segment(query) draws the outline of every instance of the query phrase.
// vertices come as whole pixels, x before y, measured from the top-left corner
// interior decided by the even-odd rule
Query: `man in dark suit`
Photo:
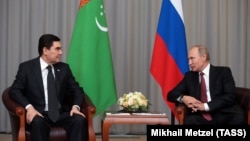
[[[191,47],[188,54],[189,64],[191,71],[187,72],[184,77],[182,81],[174,88],[169,92],[167,97],[168,101],[175,102],[180,102],[185,104],[188,108],[188,113],[184,120],[184,124],[196,125],[203,124],[245,124],[244,115],[242,110],[236,103],[236,91],[234,79],[231,71],[229,67],[214,66],[210,64],[210,59],[208,51],[206,47],[200,45],[196,45]],[[202,97],[202,92],[204,94]]]
[[[83,90],[76,81],[67,63],[59,62],[62,54],[62,48],[60,40],[57,36],[50,34],[45,34],[40,37],[38,47],[39,57],[22,63],[20,65],[15,79],[12,85],[10,91],[10,97],[19,103],[27,110],[26,119],[28,126],[31,132],[31,141],[48,141],[49,139],[50,127],[54,125],[59,125],[65,128],[66,130],[69,141],[81,141],[86,140],[87,134],[87,126],[86,119],[84,114],[80,112],[80,106],[82,102],[84,94]],[[46,67],[51,65],[53,77],[51,74],[53,80],[54,92],[50,93],[48,88],[52,85],[47,81],[47,76],[50,70]],[[56,108],[52,113],[59,113],[53,119],[48,115],[50,107],[53,103],[57,103]],[[64,103],[64,97],[71,96],[73,100],[73,104],[70,106]],[[55,95],[55,101],[50,102],[50,95]]]

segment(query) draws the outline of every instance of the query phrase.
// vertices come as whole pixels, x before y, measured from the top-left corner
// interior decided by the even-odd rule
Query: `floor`
[[[108,141],[146,141],[146,135],[110,135],[110,140]],[[12,139],[11,134],[0,134],[0,140],[3,141],[12,141]],[[98,135],[96,137],[97,140],[95,141],[102,141],[101,137],[102,136]]]

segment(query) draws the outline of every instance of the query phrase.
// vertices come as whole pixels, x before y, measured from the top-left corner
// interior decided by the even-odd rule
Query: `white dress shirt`
[[[48,64],[41,58],[40,57],[40,62],[42,74],[43,85],[44,87],[45,101],[45,107],[44,111],[48,111],[48,89],[47,80],[48,70],[47,68]],[[52,64],[51,66],[52,68],[52,72],[55,78],[54,72],[54,68]]]

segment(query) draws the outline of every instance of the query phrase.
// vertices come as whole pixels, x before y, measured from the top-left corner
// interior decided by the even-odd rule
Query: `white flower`
[[[135,92],[124,93],[123,96],[118,99],[118,103],[120,107],[120,109],[130,111],[146,111],[148,110],[149,102],[145,96],[140,92],[135,91]]]

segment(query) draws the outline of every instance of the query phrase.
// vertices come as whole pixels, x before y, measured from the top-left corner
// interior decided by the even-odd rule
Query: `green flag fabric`
[[[76,79],[80,84],[83,88],[85,92],[90,98],[93,102],[96,107],[96,116],[111,106],[117,101],[117,97],[115,81],[113,68],[112,57],[109,40],[107,24],[102,0],[82,0],[80,4],[79,10],[76,19],[70,43],[67,59],[67,63],[69,64]]]

